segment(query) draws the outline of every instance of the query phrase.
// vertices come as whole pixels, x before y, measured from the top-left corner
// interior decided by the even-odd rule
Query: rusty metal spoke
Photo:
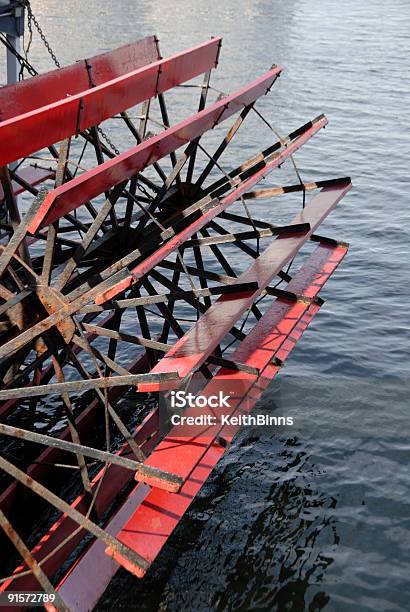
[[[213,169],[217,164],[218,160],[226,149],[243,123],[253,106],[253,104],[244,108],[232,126],[223,140],[214,153],[210,156],[210,160],[195,183],[195,189],[199,190]]]
[[[75,269],[81,258],[86,252],[98,232],[102,227],[103,222],[118,199],[126,183],[121,183],[120,185],[114,188],[113,193],[109,196],[101,207],[96,217],[88,229],[82,241],[78,246],[75,252],[68,262],[66,263],[63,271],[59,276],[54,285],[57,291],[61,291],[69,280],[71,275]]]
[[[3,424],[0,423],[0,434],[19,439],[47,446],[51,446],[78,455],[86,456],[101,462],[113,464],[136,473],[142,478],[155,476],[161,479],[181,484],[181,479],[176,478],[170,473],[163,470],[159,470],[143,464],[141,461],[135,461],[121,455],[100,450],[96,448],[62,440],[58,438]]]
[[[70,610],[58,593],[54,588],[52,584],[23,541],[1,509],[0,510],[0,526],[9,539],[15,547],[30,570],[36,578],[43,589],[48,595],[53,594],[55,607],[62,612],[70,612]]]
[[[46,248],[43,261],[41,276],[41,280],[42,284],[48,284],[50,281],[52,272],[54,255],[57,244],[57,240],[59,221],[57,221],[48,227],[46,243]],[[62,142],[60,146],[58,162],[55,181],[55,188],[64,183],[67,167],[67,163],[70,147],[71,139],[69,138]]]
[[[15,230],[7,246],[3,251],[0,257],[0,276],[4,273],[11,260],[24,241],[27,235],[28,226],[32,219],[39,209],[47,193],[47,189],[42,189],[22,221],[20,223],[19,216],[16,220]],[[32,264],[29,256],[27,246],[23,247],[23,253],[20,249],[21,256],[28,265]],[[0,169],[0,174],[3,182],[4,169]]]
[[[200,94],[200,98],[198,106],[198,112],[201,112],[205,107],[210,85],[211,71],[208,71],[204,76]],[[194,149],[190,158],[186,177],[186,181],[189,185],[191,183],[195,166],[197,147],[196,145],[200,137],[194,141]]]
[[[46,500],[58,510],[63,513],[67,514],[74,522],[88,531],[94,536],[98,538],[108,546],[143,567],[147,566],[146,561],[137,554],[92,521],[76,510],[40,483],[29,476],[4,458],[0,456],[0,468],[36,494]]]
[[[147,121],[149,117],[149,100],[143,106],[142,116],[141,117],[139,130],[137,130],[129,116],[126,111],[121,112],[120,115],[123,118],[124,122],[136,140],[139,145],[145,137]],[[156,161],[153,166],[158,175],[162,181],[165,181],[166,175],[159,164]]]

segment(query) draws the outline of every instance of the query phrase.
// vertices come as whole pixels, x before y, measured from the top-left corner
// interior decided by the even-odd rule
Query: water
[[[143,583],[120,571],[103,598],[100,609],[193,610],[364,610],[408,611],[410,563],[408,400],[409,336],[409,208],[408,164],[410,149],[408,75],[410,4],[403,0],[335,1],[304,0],[283,2],[256,0],[131,2],[32,0],[32,5],[62,63],[112,48],[121,43],[157,32],[165,55],[213,35],[224,35],[221,62],[213,82],[222,89],[233,89],[276,62],[287,69],[262,108],[283,132],[325,111],[330,126],[295,157],[305,179],[352,175],[354,187],[320,232],[351,242],[349,254],[323,293],[327,301],[279,377],[264,396],[259,408],[294,415],[296,428],[278,433],[249,429],[243,431],[208,482]],[[32,63],[44,70],[51,67],[44,49],[35,41],[32,51]],[[253,144],[266,137],[266,130],[259,124],[247,136]],[[273,215],[268,202],[259,211],[261,215]],[[238,149],[224,160],[234,166]]]

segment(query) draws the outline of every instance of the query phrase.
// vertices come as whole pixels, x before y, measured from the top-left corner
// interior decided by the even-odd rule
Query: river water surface
[[[257,409],[294,416],[295,427],[280,431],[246,428],[220,463],[143,583],[120,571],[100,602],[100,609],[176,610],[408,611],[410,598],[409,388],[410,218],[409,162],[410,144],[409,109],[410,3],[406,0],[321,1],[313,0],[138,1],[78,0],[32,0],[32,6],[62,64],[68,63],[152,33],[159,35],[163,56],[218,34],[224,37],[221,59],[213,84],[231,91],[277,62],[286,69],[262,109],[282,131],[287,132],[324,111],[330,125],[295,157],[306,180],[351,175],[354,187],[320,232],[347,241],[351,244],[347,258],[324,290],[325,304]],[[44,48],[34,41],[30,60],[42,71],[52,67]],[[274,217],[273,204],[264,203],[259,212],[262,218]],[[228,167],[238,165],[234,150],[224,161]],[[249,134],[250,141],[258,143],[260,135],[256,127]]]

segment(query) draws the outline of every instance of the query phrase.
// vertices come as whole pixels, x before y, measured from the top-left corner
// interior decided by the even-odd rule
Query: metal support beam
[[[14,38],[20,38],[24,32],[24,15],[25,9],[21,2],[14,0],[0,0],[0,31],[6,34],[9,41]]]
[[[122,456],[79,444],[66,441],[56,438],[7,425],[0,424],[0,434],[64,450],[76,454],[81,453],[81,454],[103,462],[110,463],[135,472],[140,480],[144,480],[144,478],[154,478],[166,483],[167,490],[172,490],[175,492],[179,489],[182,483],[182,479],[174,476],[173,474],[155,468],[147,467],[141,463]]]
[[[150,382],[166,380],[176,380],[179,376],[173,372],[163,374],[140,374],[97,378],[93,378],[86,380],[73,381],[61,383],[55,383],[44,385],[39,385],[36,387],[25,387],[14,389],[9,389],[0,391],[0,401],[9,400],[9,399],[54,394],[58,394],[72,392],[81,392],[92,389],[104,389],[119,386],[132,386],[142,382]],[[108,330],[103,330],[108,334]]]

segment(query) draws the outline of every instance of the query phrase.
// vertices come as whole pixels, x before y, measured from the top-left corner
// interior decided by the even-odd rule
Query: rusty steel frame
[[[317,294],[347,252],[347,245],[313,233],[351,186],[349,178],[310,182],[301,179],[292,155],[328,123],[323,114],[282,138],[254,106],[267,93],[283,71],[279,65],[236,91],[211,102],[211,73],[218,63],[221,41],[218,37],[163,60],[156,37],[149,37],[121,48],[0,90],[0,204],[8,212],[8,222],[1,223],[0,268],[0,431],[0,471],[6,478],[0,489],[0,525],[17,551],[12,576],[0,575],[0,591],[45,589],[56,594],[55,609],[69,609],[72,583],[77,598],[84,579],[96,579],[84,596],[84,606],[91,605],[119,564],[140,577],[144,575],[236,432],[228,428],[211,429],[201,440],[172,444],[175,434],[160,434],[158,407],[153,408],[139,426],[136,411],[122,403],[123,390],[156,391],[177,388],[191,380],[207,394],[225,380],[243,380],[243,397],[238,397],[233,411],[250,410],[324,301]],[[237,140],[255,112],[277,139],[233,169],[224,170],[224,154]],[[29,521],[36,515],[36,496],[61,515],[31,546],[26,545],[11,520],[20,503],[21,485],[31,501]],[[300,192],[304,208],[292,221],[278,226],[256,218],[254,202]],[[172,124],[168,91],[203,74],[196,114]],[[42,395],[50,398],[65,429],[57,436],[41,433],[35,426]],[[121,154],[100,129],[100,123],[114,116],[136,143]],[[289,159],[294,164],[298,184],[259,188],[257,184]],[[285,268],[307,240],[320,244],[293,278]],[[54,167],[26,166],[11,172],[5,164],[47,147],[47,159],[42,153],[33,155]],[[217,146],[212,130],[232,116],[232,123]],[[15,197],[25,191],[34,201],[22,215]],[[56,493],[56,485],[69,477],[76,495]],[[244,264],[239,268],[229,257],[229,248],[240,250]],[[85,171],[80,164],[86,150],[95,160],[93,168]],[[13,454],[21,446],[28,465],[23,470]],[[74,154],[71,139],[76,136],[83,138],[82,152]],[[29,418],[21,428],[19,407],[27,405]],[[136,120],[126,109],[141,103],[143,107]],[[123,506],[113,503],[132,488]],[[205,142],[210,132],[213,143],[210,154]],[[161,534],[155,525],[158,518],[165,523]],[[319,191],[306,205],[306,193]],[[150,124],[161,131],[150,136]],[[101,561],[107,552],[115,561]],[[155,103],[161,120],[153,117]],[[92,577],[80,574],[86,566]],[[94,574],[101,564],[103,577]]]

